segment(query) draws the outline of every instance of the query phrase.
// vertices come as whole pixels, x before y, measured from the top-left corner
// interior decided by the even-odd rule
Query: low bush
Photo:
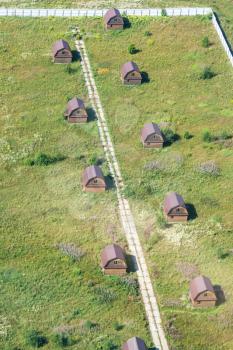
[[[38,331],[37,331],[33,329],[31,331],[30,329],[26,335],[26,339],[28,344],[33,347],[38,348],[43,346],[47,344],[48,343],[48,339]]]
[[[184,134],[184,139],[188,140],[192,138],[194,136],[188,132],[190,131],[186,131]]]
[[[201,42],[203,47],[206,48],[208,48],[210,46],[210,42],[208,37],[206,36],[204,37],[203,37]]]
[[[138,52],[138,51],[135,46],[136,45],[132,44],[128,47],[128,51],[130,54],[134,54]]]
[[[124,327],[124,325],[123,325],[116,321],[117,322],[113,322],[113,326],[114,330],[119,331],[123,329]]]
[[[232,134],[226,131],[222,131],[218,137],[216,138],[219,140],[227,140],[232,138]]]
[[[65,70],[68,74],[72,75],[70,74],[75,74],[77,72],[77,68],[73,68],[69,63],[65,68]]]
[[[58,333],[54,335],[53,339],[56,345],[58,345],[60,347],[64,347],[71,346],[73,343],[73,341],[71,337],[68,333]]]
[[[96,339],[95,340],[90,348],[90,350],[117,350],[119,349],[118,346],[115,345],[111,339],[105,338],[100,336]]]
[[[145,31],[144,34],[144,36],[148,37],[152,35],[153,34],[149,31]]]
[[[34,166],[46,166],[62,161],[67,158],[64,156],[59,154],[54,156],[50,156],[43,153],[40,153],[36,155],[35,158],[29,158],[23,161],[25,165]]]
[[[209,130],[205,130],[202,135],[202,139],[204,142],[211,143],[209,142],[213,141],[213,137],[210,132]]]
[[[168,128],[164,128],[166,129],[163,129],[163,133],[165,140],[165,145],[170,145],[176,141],[180,140],[179,139],[179,137],[172,129]]]
[[[202,80],[207,80],[213,78],[215,75],[216,77],[216,74],[212,69],[211,67],[205,67],[200,74],[199,77]]]
[[[91,322],[93,321],[88,320],[83,323],[83,328],[87,330],[91,330],[95,328],[96,328],[97,324],[96,326],[96,323]]]
[[[222,248],[218,248],[217,253],[217,255],[218,259],[223,260],[227,258],[227,256],[228,258],[230,254],[229,251],[227,251]]]

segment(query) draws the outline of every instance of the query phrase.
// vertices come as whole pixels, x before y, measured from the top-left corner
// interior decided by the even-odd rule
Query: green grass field
[[[92,121],[84,125],[68,125],[62,116],[68,99],[76,95],[84,99],[88,108],[90,108],[79,62],[74,62],[69,66],[52,64],[50,56],[51,44],[61,37],[68,39],[72,45],[70,29],[71,21],[50,18],[45,20],[2,19],[0,24],[1,38],[1,51],[0,60],[2,69],[0,90],[1,98],[0,127],[0,179],[1,184],[0,285],[1,290],[0,307],[0,348],[6,350],[32,349],[27,342],[27,333],[33,328],[49,341],[43,349],[54,350],[60,348],[54,340],[55,334],[68,334],[73,343],[69,348],[74,349],[116,349],[127,339],[136,334],[142,337],[151,345],[143,307],[132,277],[126,280],[112,278],[103,276],[99,266],[101,249],[107,244],[114,241],[126,246],[126,242],[119,222],[115,190],[110,190],[103,194],[97,195],[83,193],[80,186],[80,179],[83,168],[99,159],[104,159],[103,151],[100,145],[96,122]],[[85,255],[76,261],[64,254],[58,246],[71,243]],[[34,159],[39,152],[50,156],[54,163],[47,166],[26,166],[30,159]],[[109,174],[105,161],[103,167],[105,175]]]
[[[197,18],[131,19],[131,27],[121,32],[104,32],[101,20],[88,20],[88,29],[84,20],[81,26],[95,77],[110,129],[126,187],[125,194],[129,198],[150,268],[168,336],[174,349],[186,350],[233,349],[232,326],[233,307],[232,270],[233,264],[232,243],[232,189],[233,173],[232,168],[233,98],[232,94],[233,78],[232,69],[209,19]],[[225,293],[226,302],[211,310],[195,310],[191,308],[188,299],[188,288],[190,279],[201,273],[210,277],[214,285],[220,285]],[[165,228],[161,208],[165,194],[172,190],[181,193],[186,201],[196,209],[192,211],[193,219],[186,225],[175,225]],[[148,150],[142,148],[139,136],[143,123],[152,121],[168,125],[181,139],[163,150]],[[147,73],[150,81],[137,87],[126,87],[121,84],[119,73],[120,65],[130,59],[134,60],[142,71]],[[211,160],[220,170],[220,176],[204,175],[198,171],[199,165]],[[202,80],[198,77],[204,66],[209,66],[217,74],[212,79]],[[203,142],[203,133],[207,129],[217,140],[209,142]],[[135,56],[128,53],[128,44],[134,44],[140,50]],[[208,36],[212,44],[209,48],[202,48],[201,41],[204,36]],[[148,166],[157,164],[157,170],[148,170]],[[192,135],[191,139],[183,138],[186,131]],[[227,141],[220,135],[229,135]],[[146,31],[152,33],[149,37],[145,35]]]

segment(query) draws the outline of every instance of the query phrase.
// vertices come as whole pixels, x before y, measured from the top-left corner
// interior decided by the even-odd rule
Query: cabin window
[[[197,304],[200,304],[202,302],[198,301],[197,300]]]
[[[180,208],[177,208],[176,211],[178,214],[180,212]]]
[[[114,264],[118,264],[119,263],[118,260],[114,260]]]
[[[135,76],[135,73],[133,72],[130,74],[133,76]]]
[[[96,184],[98,182],[97,178],[96,180],[95,178],[93,182]]]
[[[206,291],[204,294],[205,298],[208,294]]]

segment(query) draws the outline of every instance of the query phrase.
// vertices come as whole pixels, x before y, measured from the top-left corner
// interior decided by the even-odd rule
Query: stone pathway
[[[129,249],[136,259],[138,279],[141,293],[145,308],[151,334],[156,349],[161,350],[167,350],[169,349],[163,329],[159,310],[146,263],[135,225],[128,201],[124,196],[122,192],[124,186],[121,174],[108,128],[99,96],[93,76],[84,41],[81,39],[75,41],[75,45],[81,56],[81,63],[86,84],[91,104],[96,114],[100,138],[102,145],[104,149],[109,168],[115,182],[121,220],[128,243]]]

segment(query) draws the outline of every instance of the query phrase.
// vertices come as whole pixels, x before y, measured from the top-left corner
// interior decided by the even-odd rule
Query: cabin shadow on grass
[[[123,15],[124,29],[128,29],[131,28],[131,24],[128,18],[129,17],[124,17]]]
[[[104,177],[106,185],[106,189],[107,191],[110,190],[115,189],[115,183],[113,177],[110,175],[108,175]]]
[[[135,256],[130,254],[127,254],[126,258],[127,264],[127,271],[128,273],[133,272],[134,272],[138,271],[138,266]]]
[[[176,133],[173,134],[171,138],[166,136],[167,135],[162,132],[164,138],[164,142],[163,147],[168,147],[170,146],[175,142],[179,141],[181,139],[180,135],[179,135]]]
[[[142,80],[142,84],[145,84],[150,82],[150,79],[148,73],[144,71],[142,71],[141,74]]]
[[[81,61],[81,57],[79,52],[77,50],[73,50],[71,51],[72,53],[72,62],[74,62]]]
[[[88,122],[92,122],[97,120],[97,117],[95,112],[93,108],[89,107],[88,108],[87,106],[86,111],[88,115],[88,119],[87,120]]]
[[[188,221],[190,221],[194,220],[198,217],[197,212],[193,204],[189,203],[186,203],[185,205],[188,211]]]
[[[213,287],[217,298],[216,305],[216,306],[220,306],[221,304],[225,303],[226,300],[225,297],[224,291],[223,291],[221,286],[219,285],[214,285]]]

